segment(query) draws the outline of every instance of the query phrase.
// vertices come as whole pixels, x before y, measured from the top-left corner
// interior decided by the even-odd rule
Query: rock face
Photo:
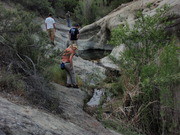
[[[178,0],[137,0],[126,4],[123,4],[113,11],[103,18],[91,24],[84,27],[80,30],[81,35],[80,37],[81,41],[80,44],[81,48],[87,49],[92,48],[97,48],[108,49],[109,46],[107,46],[107,40],[109,40],[112,29],[116,28],[119,24],[124,24],[126,21],[132,27],[136,19],[136,14],[138,10],[142,10],[144,14],[152,15],[155,14],[156,9],[166,4],[170,5],[171,7],[169,14],[175,14],[175,17],[171,19],[175,21],[174,25],[173,25],[168,28],[167,29],[172,32],[175,32],[178,37],[180,38],[180,1]],[[148,4],[152,5],[149,9]]]
[[[125,24],[127,22],[132,28],[136,18],[136,14],[138,10],[142,10],[144,14],[150,15],[154,15],[156,13],[156,9],[161,7],[165,4],[171,5],[171,9],[168,14],[169,15],[173,14],[174,16],[169,18],[174,21],[174,24],[165,29],[169,32],[167,33],[171,33],[175,34],[180,40],[180,1],[178,0],[135,0],[135,1],[125,4],[120,5],[117,9],[114,10],[106,16],[99,20],[91,24],[84,27],[80,30],[80,38],[79,43],[80,49],[103,49],[107,50],[109,49],[113,49],[113,50],[111,54],[110,55],[117,59],[120,57],[120,52],[124,51],[124,47],[125,46],[121,45],[118,47],[114,48],[114,50],[112,46],[108,45],[107,41],[110,39],[111,31],[119,25],[121,24]],[[119,70],[119,67],[113,63],[109,56],[100,60],[100,61],[103,66],[103,67],[107,67],[115,70]],[[149,8],[148,5],[152,5]]]
[[[100,101],[104,93],[104,90],[103,89],[97,90],[99,89],[95,89],[93,95],[93,96],[87,104],[87,105],[91,107],[98,106],[100,103]]]
[[[74,56],[73,59],[74,63],[75,71],[79,77],[83,80],[83,82],[87,83],[88,82],[93,85],[99,82],[100,80],[105,79],[106,75],[105,74],[105,68],[101,66],[94,62],[82,59],[83,58],[79,57]],[[68,36],[69,26],[68,28],[65,24],[64,26],[64,20],[60,19],[55,19],[56,23],[56,27],[55,42],[56,46],[52,49],[50,46],[49,51],[49,52],[46,53],[49,54],[53,53],[53,50],[60,50],[62,51],[67,48],[68,42]],[[38,19],[35,21],[39,22],[43,30],[45,31],[44,19],[40,18],[36,18]],[[79,46],[78,45],[78,50],[80,50]],[[49,45],[51,46],[53,45]]]
[[[86,96],[85,93],[78,89],[68,89],[65,87],[55,84],[54,83],[55,89],[53,96],[58,99],[61,105],[59,107],[62,111],[61,116],[51,114],[42,110],[28,106],[22,105],[18,105],[7,100],[7,99],[0,97],[0,135],[66,135],[120,135],[109,130],[104,128],[98,121],[87,114],[83,110],[83,101]],[[155,9],[162,6],[164,4],[170,4],[172,8],[169,14],[174,13],[175,17],[170,19],[175,20],[175,24],[166,29],[172,33],[175,31],[177,37],[180,37],[179,31],[180,25],[180,0],[137,0],[127,4],[123,4],[113,11],[108,15],[94,23],[84,27],[80,31],[79,48],[80,50],[95,49],[101,49],[110,50],[113,48],[107,44],[107,40],[110,38],[110,34],[113,28],[117,27],[120,24],[124,24],[126,20],[131,26],[132,26],[136,18],[135,15],[137,10],[142,9],[144,13],[152,15],[155,13]],[[88,74],[94,78],[94,76],[98,78],[105,78],[105,68],[97,64],[90,61],[86,61],[79,57],[74,57],[74,63],[75,69],[79,76],[84,80],[91,83],[97,83],[93,80],[87,81]],[[69,28],[62,24],[63,20],[57,20],[56,45],[54,50],[58,49],[62,50],[66,48],[67,42],[68,32]],[[101,60],[105,67],[112,67],[112,62],[109,58],[105,58]],[[119,52],[116,47],[111,54],[112,56],[119,57]],[[44,30],[44,19],[40,18],[37,18],[37,21],[41,23]],[[150,8],[147,7],[148,3],[152,3],[152,7]],[[113,68],[118,69],[117,65],[113,65]],[[122,49],[120,46],[119,48],[121,51]]]
[[[96,49],[113,50],[111,54],[110,55],[117,59],[120,57],[120,53],[124,50],[125,46],[122,45],[113,49],[113,46],[108,45],[107,42],[110,39],[111,31],[115,28],[120,24],[124,24],[126,22],[132,27],[136,19],[136,14],[138,10],[142,10],[144,14],[152,15],[155,14],[157,8],[161,7],[165,4],[169,4],[171,7],[169,14],[174,14],[176,15],[170,18],[175,21],[175,23],[166,29],[169,33],[174,33],[180,40],[180,1],[178,0],[170,0],[172,1],[166,0],[137,0],[132,2],[125,4],[120,5],[117,9],[114,10],[106,16],[99,20],[95,22],[80,29],[80,38],[78,41],[78,49],[81,50]],[[76,72],[79,76],[84,82],[90,82],[90,84],[95,84],[99,82],[94,80],[101,80],[105,78],[105,74],[106,68],[109,68],[114,70],[119,71],[119,67],[111,60],[109,56],[100,60],[100,65],[91,61],[83,60],[82,58],[78,57],[74,58],[74,63]],[[67,47],[68,41],[68,34],[69,28],[65,26],[65,21],[62,19],[56,19],[56,26],[57,28],[55,41],[56,47],[54,47],[54,50],[61,49],[59,50],[63,50]],[[40,18],[36,21],[41,23],[43,29],[45,30],[44,21],[44,19]],[[151,5],[150,7],[147,5]]]
[[[100,62],[103,66],[104,67],[112,69],[119,71],[120,69],[120,67],[119,67],[112,61],[110,57],[113,57],[115,59],[119,59],[121,57],[121,53],[125,50],[125,45],[122,44],[122,45],[115,47],[112,51],[110,55],[105,57],[100,60]]]
[[[93,118],[83,111],[83,101],[86,96],[84,92],[78,89],[69,89],[65,87],[55,84],[52,85],[56,86],[52,96],[59,99],[60,104],[59,108],[63,111],[61,115],[54,115],[39,109],[28,106],[15,104],[0,96],[0,135],[121,135],[119,134],[104,128],[97,120]]]

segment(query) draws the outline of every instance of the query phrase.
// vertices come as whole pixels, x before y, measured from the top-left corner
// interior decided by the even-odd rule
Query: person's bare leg
[[[52,44],[55,45],[54,43],[55,35],[53,30],[51,33],[51,38],[50,36]]]

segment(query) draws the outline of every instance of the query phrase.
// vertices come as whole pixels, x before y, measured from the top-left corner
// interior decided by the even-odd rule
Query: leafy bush
[[[53,7],[52,9],[50,2],[49,4],[48,0],[9,0],[17,4],[18,3],[22,5],[24,7],[29,10],[34,11],[41,14],[42,15],[48,15],[48,13],[54,13]]]
[[[125,3],[133,0],[120,0],[122,1],[118,0],[111,1],[99,0],[81,0],[83,1],[78,1],[80,2],[76,4],[78,4],[74,10],[75,16],[75,20],[79,23],[85,25],[92,23],[97,20],[101,18],[106,15],[115,8],[116,8],[122,4],[123,3]]]
[[[9,0],[11,1],[17,4],[17,3],[22,5],[24,8],[34,12],[40,13],[42,15],[46,15],[46,16],[50,13],[51,13],[57,16],[62,16],[59,14],[63,12],[60,11],[64,11],[66,12],[68,11],[73,12],[78,3],[78,1],[74,0]],[[5,2],[7,2],[6,0]]]
[[[134,108],[130,110],[132,113],[131,120],[133,120],[136,127],[141,128],[145,133],[150,134],[159,134],[163,133],[168,134],[170,133],[172,129],[177,129],[177,123],[173,123],[173,117],[169,112],[174,110],[173,103],[172,89],[178,84],[179,76],[178,61],[178,47],[176,47],[173,38],[169,36],[164,30],[170,23],[165,15],[169,8],[166,4],[163,8],[157,10],[157,14],[153,16],[148,15],[144,16],[142,12],[138,12],[138,18],[132,30],[129,27],[127,23],[125,26],[120,26],[112,32],[112,37],[110,43],[115,45],[119,45],[122,43],[126,45],[126,49],[121,58],[122,66],[121,64],[122,74],[121,80],[122,88],[126,91],[136,91],[137,95],[134,97],[133,102]],[[164,118],[169,115],[171,115],[171,119],[170,117]],[[165,108],[167,109],[160,109]]]
[[[54,2],[54,6],[57,16],[60,10],[62,10],[66,12],[68,11],[73,12],[74,12],[75,7],[77,6],[78,2],[77,0],[58,0]]]
[[[51,64],[51,66],[49,66],[45,69],[44,73],[46,76],[46,78],[50,79],[50,80],[59,84],[64,85],[66,84],[66,72],[65,71],[60,69],[60,65],[56,64]]]
[[[0,24],[2,27],[0,28],[1,36],[4,40],[3,44],[5,44],[9,46],[13,52],[17,54],[15,55],[20,59],[27,62],[29,64],[25,67],[28,68],[35,68],[36,64],[42,62],[40,61],[45,60],[43,54],[46,50],[44,49],[44,45],[46,45],[48,41],[46,40],[48,39],[46,34],[42,31],[40,26],[34,22],[35,18],[35,14],[25,12],[20,9],[18,10],[20,11],[6,11],[5,9],[1,8],[1,12],[0,17],[1,21]]]
[[[99,19],[107,14],[115,8],[119,6],[120,4],[128,2],[133,0],[120,0],[122,1],[116,0],[111,1],[97,0],[85,0],[81,1],[77,0],[9,0],[11,1],[17,4],[17,3],[22,5],[24,8],[42,15],[48,15],[48,13],[52,13],[56,16],[65,17],[65,12],[70,11],[72,14],[72,18],[77,22],[84,25],[89,24]],[[6,2],[8,1],[3,0]]]
[[[96,7],[92,1],[80,1],[74,11],[75,13],[76,18],[74,19],[79,23],[85,25],[89,24],[93,22],[94,22],[95,18],[95,12],[97,11]]]
[[[1,72],[0,81],[0,90],[11,91],[25,91],[25,83],[22,79],[22,76],[19,74],[17,74],[7,73],[3,71]]]
[[[23,94],[26,99],[36,105],[39,105],[51,111],[61,112],[60,111],[59,107],[59,103],[57,99],[51,96],[52,93],[50,94],[52,87],[47,81],[41,74],[43,69],[47,65],[46,61],[48,60],[44,56],[46,50],[44,46],[48,43],[47,39],[47,35],[42,31],[40,26],[35,23],[35,14],[25,12],[20,8],[16,10],[9,11],[0,6],[0,26],[1,24],[0,31],[0,48],[1,46],[0,53],[0,72],[3,73],[0,77],[0,89],[7,92],[12,93],[20,91],[25,92],[21,94]],[[2,71],[3,68],[4,74]]]

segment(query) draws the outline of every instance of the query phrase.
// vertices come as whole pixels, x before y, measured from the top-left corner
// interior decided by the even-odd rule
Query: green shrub
[[[2,73],[1,71],[0,82],[0,89],[3,90],[10,92],[13,91],[25,91],[25,83],[22,79],[22,76],[19,74],[17,74],[7,73],[3,71]]]
[[[68,11],[73,12],[78,3],[78,1],[76,0],[57,0],[56,2],[55,0],[54,6],[57,16],[60,9],[61,10],[62,10],[66,12]]]
[[[153,5],[153,3],[148,3],[146,7],[149,8],[151,8]]]
[[[122,4],[123,3],[125,3],[133,0],[116,0],[112,1],[98,0],[83,0],[78,2],[76,8],[74,10],[75,16],[75,20],[79,23],[83,25],[86,25],[92,23],[108,14],[111,11]]]
[[[96,5],[95,7],[92,1],[91,0],[89,4],[89,1],[80,1],[74,10],[75,14],[75,18],[76,22],[80,23],[81,24],[86,25],[91,23],[94,22],[95,18],[95,11],[98,11],[94,8],[96,8]]]
[[[115,83],[117,82],[111,84],[110,92],[112,92],[114,96],[122,95],[124,92],[122,88],[120,87],[122,87],[120,83],[119,82]]]
[[[17,3],[20,4],[27,9],[31,11],[33,11],[41,14],[42,15],[48,15],[48,13],[54,13],[53,7],[52,9],[50,2],[49,4],[48,0],[9,0],[15,3],[16,5]]]
[[[121,59],[121,67],[122,71],[121,82],[123,91],[129,91],[129,90],[138,92],[140,94],[133,98],[134,102],[133,114],[132,119],[136,119],[137,115],[139,121],[135,123],[136,127],[141,128],[144,132],[148,134],[152,134],[156,133],[161,134],[162,132],[167,134],[171,132],[171,129],[177,129],[174,125],[178,125],[172,122],[172,118],[167,117],[167,119],[163,116],[168,116],[173,114],[168,113],[167,108],[172,111],[174,109],[173,104],[173,94],[172,90],[178,83],[179,78],[178,57],[178,47],[175,46],[174,39],[163,30],[172,22],[166,21],[168,20],[166,16],[164,16],[169,8],[166,4],[163,8],[157,10],[157,14],[153,16],[148,16],[150,15],[143,16],[142,12],[138,12],[138,19],[132,29],[129,28],[128,23],[124,26],[120,26],[112,32],[112,35],[110,43],[115,45],[119,45],[122,43],[126,45],[126,49],[123,53]],[[165,107],[166,109],[160,109]]]
[[[49,59],[44,56],[46,51],[45,46],[48,42],[47,34],[43,32],[41,28],[35,21],[35,15],[31,13],[26,12],[21,8],[11,10],[7,10],[0,6],[0,34],[0,48],[1,46],[0,53],[0,90],[6,90],[8,93],[20,95],[24,94],[23,98],[35,105],[41,106],[42,108],[46,108],[46,110],[54,111],[60,113],[62,109],[58,108],[59,104],[59,100],[53,95],[52,90],[53,88],[48,82],[42,75],[44,68],[50,63],[47,63]]]
[[[74,0],[9,0],[15,3],[16,4],[21,4],[24,8],[37,13],[42,15],[46,15],[46,16],[50,13],[55,14],[53,15],[59,16],[61,12],[59,11],[68,11],[73,12],[73,11],[78,3],[78,1]]]
[[[51,64],[51,66],[49,66],[45,69],[44,73],[47,79],[48,77],[49,79],[49,80],[59,84],[64,85],[66,84],[66,71],[65,70],[61,70],[60,65],[56,64]]]
[[[16,11],[8,11],[3,8],[1,8],[1,17],[0,15],[1,20],[0,24],[2,27],[0,28],[0,32],[2,32],[2,35],[1,35],[4,40],[4,44],[9,45],[16,53],[18,57],[22,60],[27,62],[28,64],[27,68],[35,68],[32,66],[36,66],[37,63],[40,63],[40,61],[44,60],[44,54],[42,54],[46,51],[44,48],[48,41],[46,40],[48,39],[46,35],[42,30],[40,26],[34,22],[35,18],[35,14],[25,12],[20,9]]]

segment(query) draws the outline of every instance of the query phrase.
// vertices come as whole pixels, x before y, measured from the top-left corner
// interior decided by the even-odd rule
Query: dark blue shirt
[[[70,36],[70,40],[77,40],[78,39],[77,36],[79,34],[79,30],[76,28],[72,28],[69,30]]]

